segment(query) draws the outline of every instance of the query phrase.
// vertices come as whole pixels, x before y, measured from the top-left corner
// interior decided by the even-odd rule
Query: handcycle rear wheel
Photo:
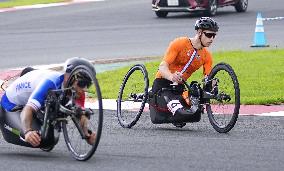
[[[210,123],[217,132],[222,133],[226,133],[230,131],[234,126],[237,120],[239,114],[240,102],[240,92],[238,80],[236,75],[234,71],[231,66],[225,63],[218,63],[212,70],[208,77],[208,80],[219,80],[217,84],[218,84],[217,88],[215,87],[214,93],[216,94],[216,98],[210,99],[210,103],[206,103],[206,108]]]
[[[71,152],[73,157],[77,160],[83,161],[87,160],[92,157],[96,150],[99,143],[102,129],[103,119],[103,115],[102,100],[100,88],[98,82],[96,78],[95,71],[85,66],[80,65],[71,72],[69,80],[67,82],[67,88],[71,88],[64,94],[67,95],[72,89],[72,85],[74,80],[78,75],[83,73],[88,76],[91,80],[91,84],[89,88],[84,93],[86,97],[85,100],[85,109],[90,109],[93,113],[88,116],[88,126],[87,126],[89,134],[95,134],[95,139],[93,143],[89,143],[87,137],[82,136],[79,130],[80,128],[82,131],[82,124],[80,123],[82,115],[80,111],[76,111],[75,114],[67,117],[67,121],[62,121],[62,127],[65,141],[69,151]],[[75,99],[70,99],[73,100]]]
[[[121,126],[125,128],[130,128],[136,124],[140,117],[144,109],[148,96],[148,91],[149,83],[148,74],[146,69],[144,65],[140,64],[136,64],[138,65],[135,65],[127,72],[121,85],[117,101],[117,114],[118,120]]]

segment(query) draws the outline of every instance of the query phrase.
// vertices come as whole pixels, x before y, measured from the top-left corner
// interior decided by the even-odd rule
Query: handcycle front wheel
[[[136,124],[140,117],[144,109],[148,96],[148,91],[149,83],[148,74],[146,69],[144,65],[140,64],[137,64],[130,68],[130,69],[125,76],[121,85],[117,101],[117,115],[119,123],[122,127],[126,128],[130,128]]]
[[[210,85],[212,82],[212,80],[215,80],[215,84],[212,88],[210,92],[214,94],[214,99],[210,99],[210,103],[206,103],[206,108],[210,123],[217,132],[222,133],[226,133],[230,131],[234,126],[237,120],[239,114],[240,104],[240,92],[238,80],[236,75],[234,71],[231,66],[225,63],[219,63],[214,67],[208,77],[208,80],[210,80]]]
[[[69,115],[66,121],[62,121],[62,127],[65,141],[68,149],[72,154],[72,155],[76,160],[83,161],[87,160],[91,158],[95,152],[99,143],[102,130],[103,119],[103,115],[102,100],[100,88],[98,82],[96,78],[95,71],[85,66],[81,65],[74,69],[71,73],[68,81],[67,82],[67,90],[64,95],[70,100],[77,101],[73,98],[68,96],[72,93],[74,80],[82,74],[87,75],[91,82],[91,85],[88,86],[88,88],[85,88],[86,92],[83,92],[85,96],[85,111],[89,110],[91,114],[84,113],[75,110],[75,114]],[[94,135],[92,141],[88,138],[84,132],[84,127],[90,135]],[[87,125],[83,124],[81,119],[83,114],[89,119],[85,122]]]

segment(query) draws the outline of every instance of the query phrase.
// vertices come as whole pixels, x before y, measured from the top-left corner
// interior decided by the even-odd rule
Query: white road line
[[[274,112],[266,113],[258,114],[254,114],[257,116],[284,116],[284,111],[280,111],[278,112]]]
[[[49,4],[38,4],[34,5],[20,6],[12,7],[17,10],[26,9],[34,9],[41,8],[52,7],[66,5],[70,3],[53,3]]]

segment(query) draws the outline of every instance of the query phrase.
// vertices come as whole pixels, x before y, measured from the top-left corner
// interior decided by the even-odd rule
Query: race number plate
[[[167,0],[168,6],[178,6],[179,4],[179,0]]]

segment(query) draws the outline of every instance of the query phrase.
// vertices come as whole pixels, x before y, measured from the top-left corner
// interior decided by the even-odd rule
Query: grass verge
[[[18,6],[30,5],[39,4],[46,4],[51,3],[62,2],[71,1],[69,0],[10,0],[8,1],[0,2],[0,8],[8,8]]]
[[[284,103],[284,56],[284,49],[270,49],[268,50],[244,51],[239,51],[219,52],[213,53],[214,59],[214,64],[221,62],[225,62],[231,65],[237,74],[240,86],[241,94],[241,104],[279,104]],[[131,66],[127,66],[119,69],[98,74],[97,77],[99,81],[101,87],[103,98],[112,98],[116,99],[118,94],[119,88],[125,75]],[[150,86],[151,86],[155,76],[160,60],[156,60],[158,61],[146,62],[145,65],[149,74]],[[202,75],[202,68],[201,68],[189,78],[189,82],[193,80],[201,81]]]

